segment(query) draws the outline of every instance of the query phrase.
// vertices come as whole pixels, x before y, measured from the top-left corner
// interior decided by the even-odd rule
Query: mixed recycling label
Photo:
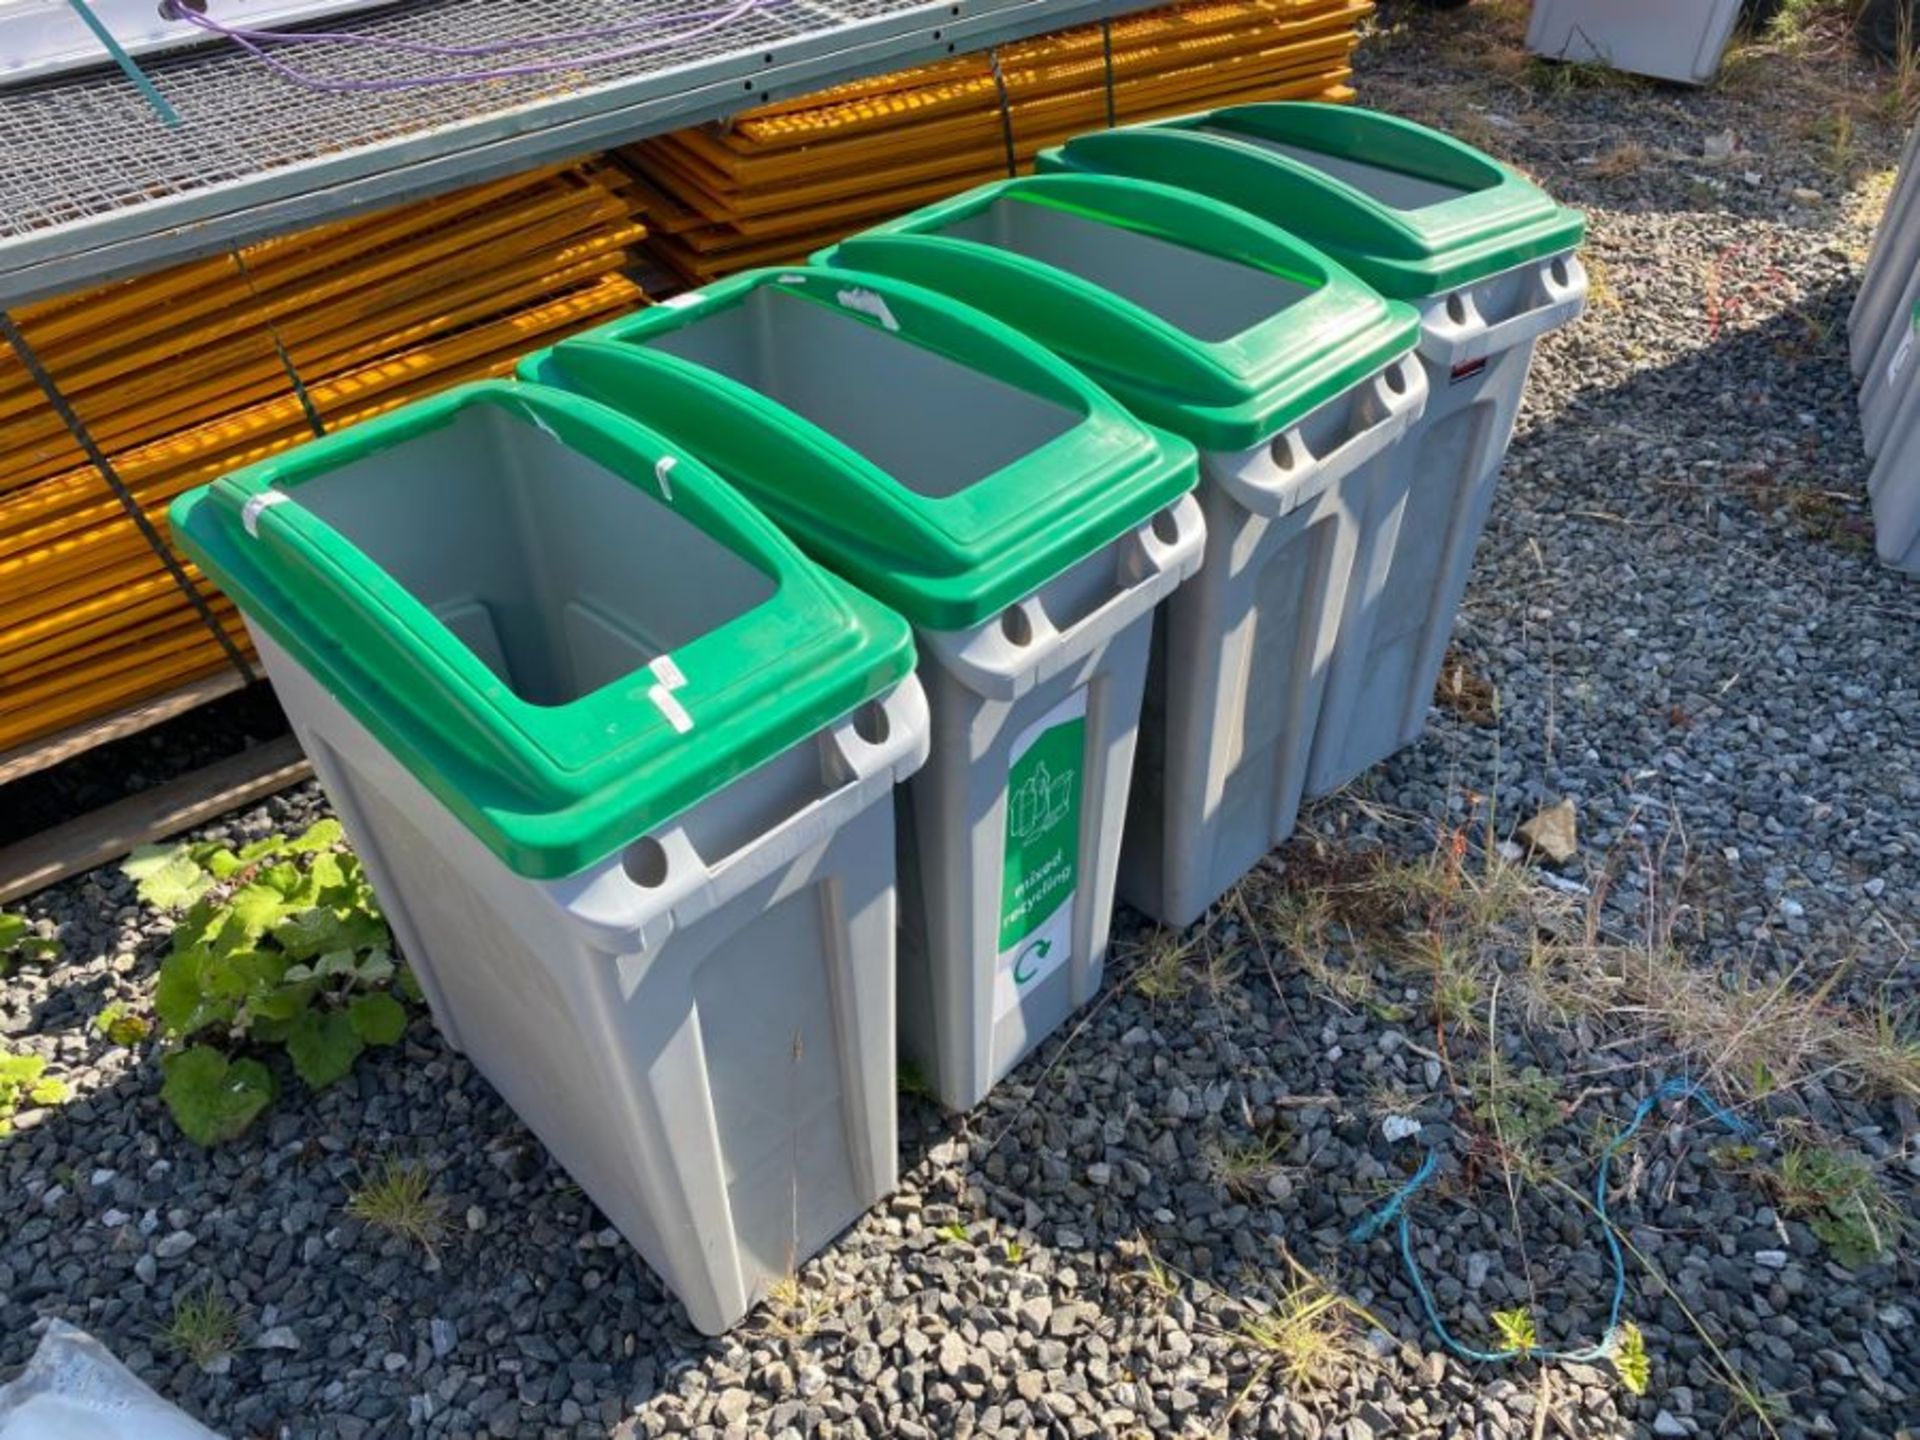
[[[1018,1008],[1023,995],[1070,958],[1084,774],[1087,695],[1080,688],[1016,735],[1010,751],[998,955],[996,963],[994,1021]]]

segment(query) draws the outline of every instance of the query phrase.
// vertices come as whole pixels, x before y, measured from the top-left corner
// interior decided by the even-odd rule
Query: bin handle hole
[[[867,703],[855,711],[851,719],[851,726],[857,737],[867,745],[876,746],[884,744],[891,734],[891,722],[883,703],[876,700]]]
[[[1151,520],[1151,531],[1155,538],[1165,545],[1172,545],[1178,540],[1180,531],[1178,522],[1170,508],[1157,513]]]
[[[1462,296],[1457,293],[1449,294],[1446,300],[1446,312],[1450,320],[1458,326],[1467,323],[1467,313],[1465,303]]]
[[[647,836],[631,844],[622,855],[623,868],[629,879],[643,888],[657,888],[665,882],[669,868],[669,857],[665,848],[657,838]]]
[[[1275,438],[1270,445],[1270,453],[1274,462],[1282,471],[1291,472],[1295,467],[1297,459],[1293,442],[1289,435],[1284,434]]]
[[[1570,273],[1565,258],[1561,257],[1554,260],[1549,267],[1549,274],[1556,285],[1563,287],[1570,283]]]
[[[1384,381],[1388,389],[1396,395],[1405,395],[1408,385],[1406,374],[1400,365],[1396,363],[1388,368],[1384,373]]]
[[[1032,622],[1023,607],[1015,605],[1003,611],[1001,617],[1001,630],[1006,639],[1016,647],[1025,647],[1033,643],[1034,636]]]

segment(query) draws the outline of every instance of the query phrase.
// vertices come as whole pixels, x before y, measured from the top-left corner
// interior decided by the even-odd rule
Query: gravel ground
[[[0,1142],[0,1374],[27,1358],[39,1318],[62,1315],[103,1338],[156,1388],[227,1434],[857,1436],[1877,1435],[1920,1427],[1917,1056],[1897,1043],[1920,981],[1910,957],[1920,895],[1920,682],[1912,666],[1920,592],[1872,562],[1843,328],[1876,190],[1899,139],[1844,53],[1765,53],[1701,94],[1533,70],[1512,50],[1510,12],[1405,15],[1362,51],[1363,98],[1463,132],[1591,211],[1596,300],[1586,321],[1544,346],[1459,635],[1461,683],[1422,744],[1331,803],[1203,929],[1168,937],[1127,917],[1102,999],[966,1118],[903,1098],[903,1187],[730,1338],[706,1341],[483,1082],[424,1022],[317,1100],[284,1099],[243,1141],[202,1153],[171,1130],[149,1055],[108,1045],[88,1024],[108,1001],[145,1006],[167,929],[113,869],[68,882],[26,905],[67,954],[6,981],[0,1034],[51,1061],[79,1093]],[[1660,1077],[1697,1074],[1758,1128],[1737,1138],[1697,1111],[1667,1106],[1615,1160],[1610,1208],[1630,1249],[1626,1310],[1644,1330],[1651,1382],[1637,1398],[1606,1362],[1473,1364],[1449,1355],[1428,1326],[1391,1240],[1346,1236],[1434,1148],[1439,1178],[1411,1207],[1413,1244],[1442,1318],[1468,1345],[1492,1345],[1496,1311],[1526,1307],[1543,1344],[1579,1348],[1605,1330],[1611,1272],[1586,1197],[1601,1149]],[[345,1216],[347,1193],[385,1155],[423,1161],[455,1227],[432,1255]],[[236,1352],[203,1370],[156,1341],[181,1296],[210,1283],[242,1310]],[[1566,796],[1578,809],[1581,854],[1552,872],[1484,860],[1514,821]],[[1867,1182],[1838,1218],[1791,1166],[1828,1151],[1858,1157]],[[245,837],[298,828],[325,811],[309,787],[208,831]],[[1835,1235],[1863,1212],[1880,1255],[1845,1254]]]

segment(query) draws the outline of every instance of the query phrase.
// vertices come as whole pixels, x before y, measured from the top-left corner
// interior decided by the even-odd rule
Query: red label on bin
[[[1459,383],[1478,375],[1485,370],[1488,363],[1486,356],[1453,366],[1450,373],[1450,383]]]

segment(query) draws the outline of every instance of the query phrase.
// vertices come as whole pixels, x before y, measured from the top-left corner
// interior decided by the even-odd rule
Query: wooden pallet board
[[[96,747],[131,736],[244,687],[242,677],[228,664],[217,671],[163,694],[90,721],[84,722],[0,753],[0,786],[62,763]]]
[[[309,778],[312,769],[294,737],[288,736],[249,749],[0,849],[0,903],[7,903],[95,867],[119,859],[141,845],[169,838]]]

